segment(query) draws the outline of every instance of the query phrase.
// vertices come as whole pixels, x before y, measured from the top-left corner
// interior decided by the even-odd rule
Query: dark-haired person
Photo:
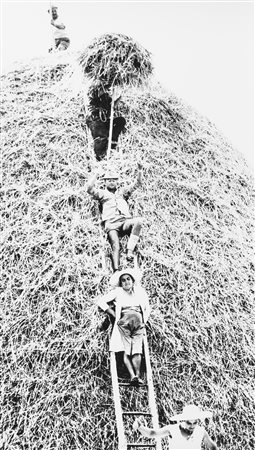
[[[149,317],[150,311],[148,296],[144,288],[140,285],[141,273],[133,269],[125,269],[112,275],[111,285],[116,287],[97,301],[97,305],[104,311],[113,317],[115,321],[110,341],[110,351],[117,352],[124,352],[123,359],[131,378],[131,385],[138,386],[144,384],[140,376],[143,340],[145,325]],[[108,304],[115,300],[115,310]]]
[[[51,24],[53,28],[53,32],[55,47],[56,50],[60,51],[65,50],[69,47],[70,43],[70,40],[66,32],[66,28],[59,18],[58,13],[58,7],[56,6],[52,6],[50,10],[48,10],[49,14],[50,12],[52,17],[51,22]],[[52,49],[49,50],[52,51]]]
[[[138,163],[138,174],[136,182],[123,189],[118,189],[118,174],[114,173],[106,173],[103,178],[105,181],[105,189],[97,189],[95,186],[98,174],[92,176],[87,185],[87,191],[92,197],[100,202],[102,209],[102,221],[112,249],[112,260],[113,270],[115,271],[119,270],[120,259],[119,255],[120,249],[119,237],[128,233],[129,237],[127,248],[127,260],[132,261],[135,248],[137,244],[142,226],[142,219],[139,217],[132,217],[130,213],[127,201],[134,190],[137,187],[141,184],[142,175],[141,171],[142,167],[140,163]]]
[[[168,437],[169,441],[169,448],[176,450],[183,450],[187,449],[198,450],[202,450],[202,445],[211,450],[217,450],[217,446],[210,437],[203,426],[199,425],[199,421],[202,421],[206,418],[210,418],[213,414],[209,411],[203,411],[195,405],[188,405],[183,408],[182,413],[171,417],[169,420],[173,422],[177,422],[177,424],[168,425],[156,430],[143,425],[141,419],[136,419],[133,425],[133,431],[139,431],[144,437],[151,438],[161,438]]]
[[[121,98],[112,98],[108,93],[99,88],[94,88],[92,87],[88,93],[89,101],[88,107],[90,114],[85,118],[84,110],[80,112],[79,119],[80,119],[82,128],[84,128],[84,124],[85,122],[91,132],[94,142],[94,150],[97,160],[100,161],[106,156],[107,152],[109,135],[110,125],[111,104],[114,100],[114,109]],[[113,118],[113,123],[111,145],[112,150],[116,148],[120,133],[125,131],[126,119],[119,115]]]

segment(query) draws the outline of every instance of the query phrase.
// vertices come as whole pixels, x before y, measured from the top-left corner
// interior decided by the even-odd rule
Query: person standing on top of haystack
[[[146,427],[140,419],[136,419],[133,425],[133,430],[138,431],[144,436],[148,438],[161,438],[168,437],[169,441],[169,448],[176,450],[192,449],[193,450],[201,450],[203,444],[208,450],[217,450],[217,446],[209,436],[204,427],[199,425],[198,422],[211,417],[212,413],[209,411],[203,411],[195,405],[188,405],[183,408],[183,413],[170,417],[169,421],[178,422],[177,424],[168,425],[157,430]]]
[[[142,177],[142,165],[138,162],[138,173],[137,180],[131,185],[126,188],[118,189],[118,182],[119,176],[115,173],[107,173],[102,177],[105,181],[105,189],[98,189],[94,187],[97,179],[97,174],[92,176],[87,185],[87,191],[92,197],[100,202],[102,209],[102,221],[112,249],[112,262],[114,272],[119,270],[120,260],[120,246],[119,237],[126,234],[130,235],[127,246],[127,261],[133,261],[135,248],[138,242],[140,233],[142,226],[142,218],[131,216],[127,202],[128,199],[137,186],[141,185]]]
[[[85,121],[91,132],[94,142],[94,150],[97,160],[100,161],[106,156],[107,152],[109,136],[111,108],[112,100],[114,103],[114,109],[118,104],[121,98],[115,96],[111,97],[108,92],[101,87],[92,86],[88,94],[89,99],[88,102],[88,108],[90,113],[85,120],[83,108],[79,115],[80,121],[83,129]],[[119,116],[113,118],[113,124],[111,142],[111,148],[115,149],[117,145],[118,139],[121,132],[125,132],[125,127],[126,121],[124,117]]]
[[[58,7],[56,6],[51,6],[51,9],[47,11],[51,14],[52,18],[51,20],[51,24],[53,28],[53,33],[55,49],[59,51],[61,51],[65,50],[69,47],[70,43],[70,40],[66,32],[66,28],[64,24],[60,21],[58,14]],[[50,52],[52,51],[52,47],[49,51]]]
[[[104,311],[113,317],[115,321],[110,341],[110,351],[117,352],[124,352],[123,360],[129,373],[131,380],[131,385],[138,387],[143,385],[144,383],[140,377],[140,373],[142,357],[142,348],[145,329],[145,325],[148,320],[150,313],[150,307],[147,293],[144,288],[140,285],[141,275],[140,271],[132,269],[124,269],[114,274],[111,279],[111,285],[115,288],[103,296],[97,301],[97,305]],[[109,304],[114,301],[116,302],[115,311]]]

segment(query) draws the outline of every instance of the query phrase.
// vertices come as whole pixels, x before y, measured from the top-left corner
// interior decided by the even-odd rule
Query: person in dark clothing
[[[85,122],[91,132],[94,142],[94,150],[97,160],[100,161],[105,157],[107,153],[110,124],[110,120],[112,97],[108,93],[101,90],[95,89],[92,88],[89,93],[89,105],[88,107],[90,114],[86,117]],[[116,148],[119,136],[121,132],[125,132],[125,127],[126,121],[124,117],[119,116],[113,118],[112,140],[111,145],[112,150]],[[114,106],[116,106],[120,99],[120,97],[114,100]],[[80,119],[82,119],[82,112],[80,115]],[[81,124],[84,129],[83,120]]]

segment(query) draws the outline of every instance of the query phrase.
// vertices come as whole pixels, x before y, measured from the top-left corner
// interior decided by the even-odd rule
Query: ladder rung
[[[147,383],[145,383],[142,385],[136,386],[131,384],[127,382],[119,382],[119,386],[133,387],[137,387],[141,388],[144,387],[148,387]]]
[[[156,448],[156,444],[146,444],[142,443],[144,444],[139,443],[141,444],[137,443],[139,444],[133,443],[128,443],[127,446],[128,448],[137,447],[145,448],[147,447],[154,448],[152,447]]]
[[[122,412],[123,415],[137,415],[150,416],[151,418],[151,413],[141,412],[135,411],[137,412],[133,411],[125,411],[127,412]]]

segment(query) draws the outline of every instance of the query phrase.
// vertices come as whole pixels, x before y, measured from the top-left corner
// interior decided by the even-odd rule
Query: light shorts
[[[120,215],[115,218],[110,220],[105,221],[104,227],[105,225],[105,230],[108,234],[110,230],[117,230],[115,231],[121,232],[122,230],[122,228],[126,221],[131,219],[131,217],[126,217],[122,215]]]
[[[142,354],[142,349],[144,332],[145,326],[143,320],[142,313],[132,310],[126,310],[121,318],[117,323],[120,333],[125,352],[127,355]]]

